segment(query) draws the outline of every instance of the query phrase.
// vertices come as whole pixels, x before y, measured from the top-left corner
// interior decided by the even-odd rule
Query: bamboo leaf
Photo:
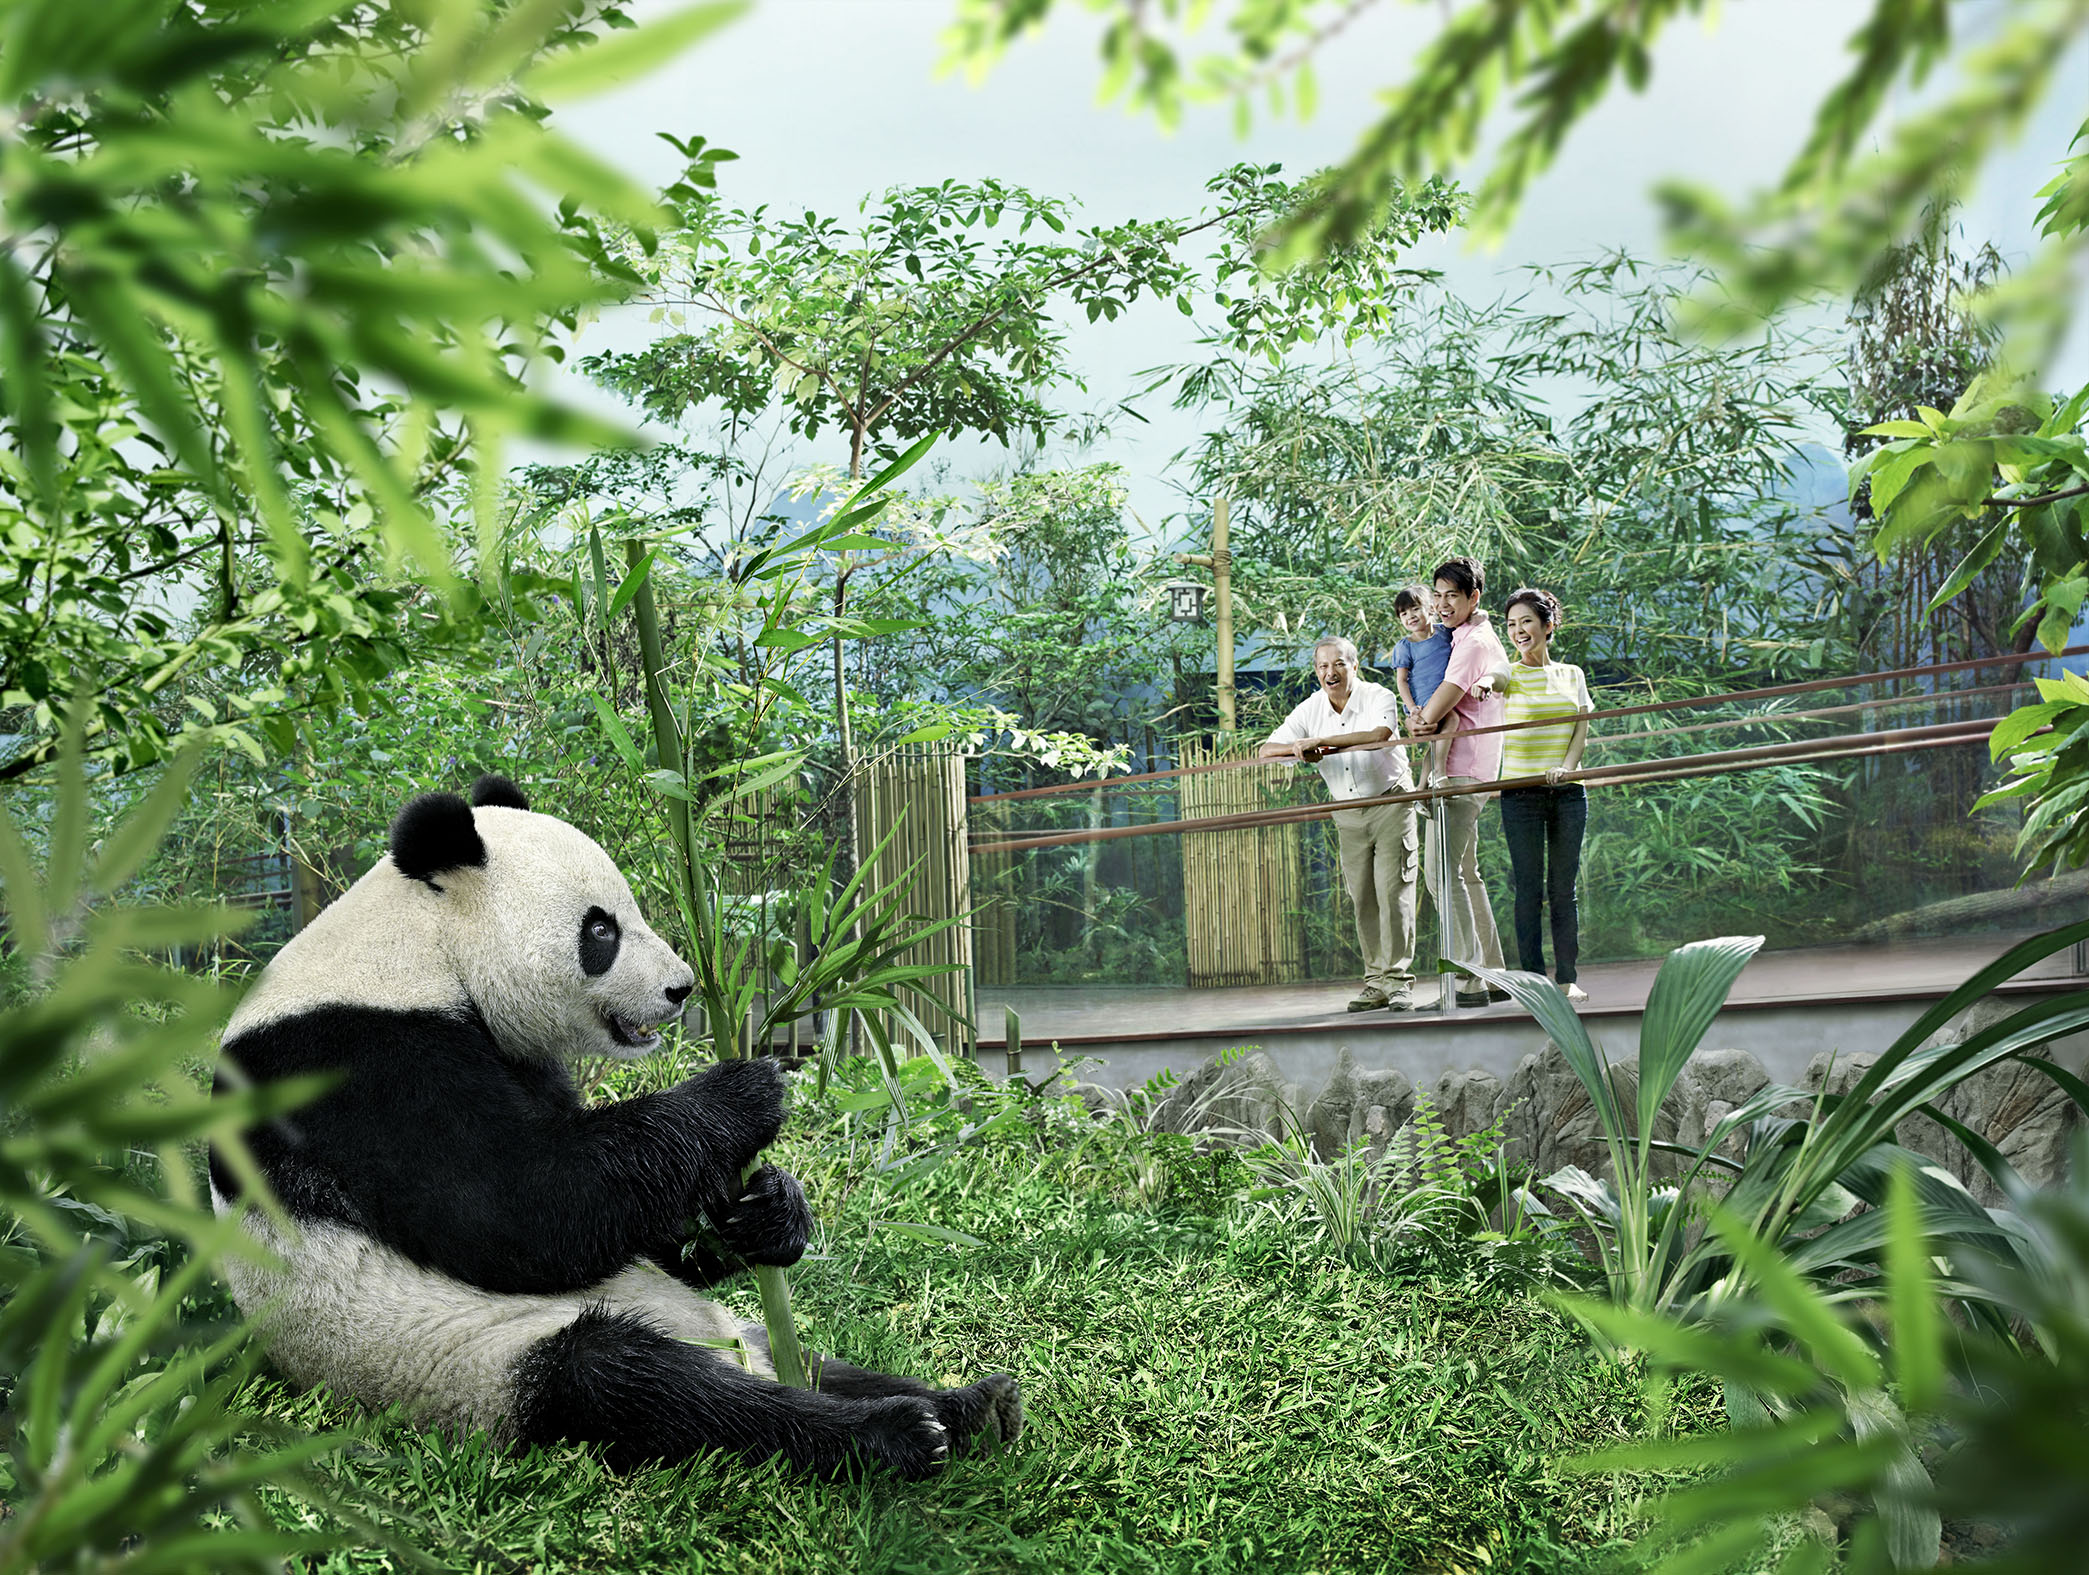
[[[601,694],[590,694],[589,698],[606,735],[628,767],[635,771],[644,771],[643,758],[621,720]]]

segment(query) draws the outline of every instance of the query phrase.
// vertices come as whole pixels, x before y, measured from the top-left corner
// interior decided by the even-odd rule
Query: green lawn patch
[[[806,1342],[854,1361],[953,1383],[1005,1368],[1024,1382],[1029,1428],[1012,1450],[959,1462],[935,1482],[909,1485],[883,1475],[823,1484],[715,1458],[618,1478],[577,1447],[514,1457],[383,1420],[341,1472],[346,1487],[399,1507],[402,1533],[454,1568],[866,1571],[1572,1570],[1610,1565],[1634,1535],[1626,1494],[1606,1480],[1565,1472],[1569,1458],[1640,1434],[1644,1393],[1639,1375],[1602,1356],[1519,1275],[1469,1248],[1339,1259],[1296,1227],[1238,1202],[1223,1223],[1132,1208],[1110,1153],[1021,1131],[960,1152],[931,1176],[896,1194],[875,1172],[873,1144],[818,1143],[800,1132],[778,1157],[801,1175],[826,1227],[816,1252],[790,1274]],[[324,1398],[275,1394],[269,1409],[307,1426],[338,1425],[354,1412]],[[872,1228],[879,1218],[930,1223],[982,1238],[973,1249]],[[396,1568],[387,1554],[343,1551],[315,1569],[357,1571]],[[726,1298],[753,1318],[752,1287],[733,1286]],[[1709,1419],[1710,1396],[1696,1395],[1683,1422]]]

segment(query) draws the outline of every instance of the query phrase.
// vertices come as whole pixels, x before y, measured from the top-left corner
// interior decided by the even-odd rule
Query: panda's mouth
[[[598,1009],[598,1013],[611,1036],[620,1047],[636,1052],[648,1052],[658,1047],[661,1037],[657,1027],[627,1019],[606,1010]]]

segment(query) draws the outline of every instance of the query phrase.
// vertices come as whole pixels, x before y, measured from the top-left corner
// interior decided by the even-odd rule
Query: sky
[[[1399,80],[1443,16],[1437,4],[1389,0],[1364,13],[1317,63],[1320,103],[1312,121],[1259,119],[1244,141],[1224,106],[1192,108],[1172,136],[1147,117],[1097,103],[1099,21],[1073,0],[1060,0],[1046,30],[1021,44],[979,85],[936,72],[954,0],[760,0],[749,16],[647,78],[558,112],[557,125],[648,185],[673,179],[680,158],[653,133],[697,134],[740,155],[719,171],[726,201],[851,215],[862,198],[890,186],[991,176],[1078,201],[1088,223],[1194,212],[1205,204],[1204,181],[1232,163],[1280,161],[1294,177],[1339,159],[1376,112],[1375,93]],[[1480,300],[1519,290],[1525,265],[1572,263],[1618,248],[1664,256],[1651,187],[1679,176],[1735,196],[1773,179],[1803,137],[1812,108],[1847,64],[1846,42],[1869,7],[1846,0],[1752,0],[1711,7],[1713,23],[1684,18],[1665,33],[1643,93],[1614,92],[1587,118],[1528,197],[1513,230],[1495,251],[1476,251],[1464,235],[1426,238],[1407,260],[1441,270],[1458,293]],[[2023,142],[1988,168],[1963,219],[1969,240],[1991,240],[2013,261],[2032,249],[2036,198],[2089,103],[2089,50],[2069,60]],[[1091,390],[1064,396],[1073,408],[1103,407],[1128,391],[1138,370],[1192,356],[1195,328],[1168,305],[1072,334],[1071,355]],[[1148,427],[1129,423],[1087,456],[1124,464],[1135,511],[1155,526],[1184,505],[1167,465],[1198,427],[1154,402]],[[648,331],[644,310],[620,308],[590,327],[578,348],[586,352],[637,345]],[[2050,372],[2054,387],[2089,381],[2089,348],[2079,330]],[[952,454],[960,474],[1006,462],[992,446]],[[1962,27],[1994,16],[1992,1],[1953,9]],[[673,9],[680,0],[635,0],[639,20]]]

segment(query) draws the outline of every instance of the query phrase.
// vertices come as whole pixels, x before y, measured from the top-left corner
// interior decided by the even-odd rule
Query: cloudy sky
[[[649,78],[559,114],[566,131],[652,184],[673,178],[678,157],[652,133],[699,134],[740,154],[720,175],[728,201],[849,214],[864,196],[891,186],[988,175],[1077,200],[1089,222],[1196,211],[1209,175],[1240,160],[1279,161],[1295,175],[1338,159],[1373,116],[1375,91],[1397,80],[1442,18],[1438,4],[1390,0],[1365,14],[1319,64],[1319,109],[1311,122],[1261,120],[1243,142],[1224,107],[1192,110],[1172,136],[1146,118],[1098,104],[1097,21],[1073,0],[1061,0],[1046,32],[1019,46],[979,87],[936,72],[952,0],[759,0],[751,16]],[[1504,245],[1476,253],[1463,237],[1431,238],[1411,260],[1443,270],[1462,293],[1487,298],[1512,287],[1523,264],[1573,262],[1619,246],[1658,255],[1660,243],[1649,191],[1656,180],[1677,175],[1735,194],[1773,178],[1803,136],[1809,111],[1847,63],[1846,41],[1869,6],[1845,0],[1746,0],[1717,7],[1713,26],[1685,20],[1669,28],[1644,94],[1612,94],[1581,128],[1529,199]],[[1965,220],[1968,233],[2020,259],[2032,246],[2035,199],[2089,102],[2089,53],[2067,62],[2057,91],[2022,144],[1987,171]],[[1169,307],[1075,334],[1073,352],[1098,405],[1118,397],[1138,369],[1188,356],[1193,329]],[[1153,427],[1133,427],[1100,453],[1127,466],[1136,508],[1150,521],[1181,507],[1164,466],[1194,429],[1158,411]],[[627,345],[644,333],[643,313],[624,313],[590,329],[583,350]],[[2052,375],[2061,387],[2089,379],[2089,357],[2079,332]],[[637,0],[640,18],[672,9],[673,0]],[[1975,27],[1993,5],[1953,8]]]

